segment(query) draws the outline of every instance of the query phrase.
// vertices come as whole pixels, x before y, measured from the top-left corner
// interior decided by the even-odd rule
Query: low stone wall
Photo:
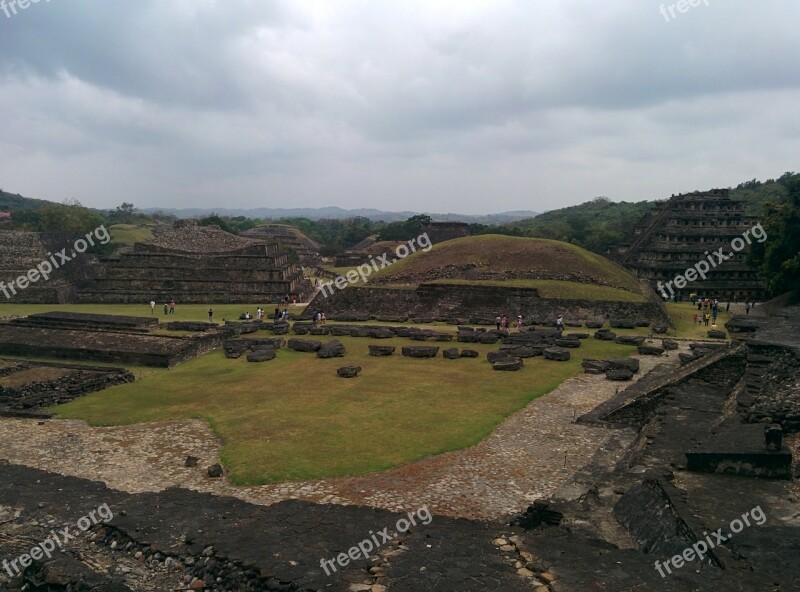
[[[158,367],[170,367],[221,346],[228,334],[227,330],[218,330],[189,337],[154,335],[130,332],[117,332],[0,325],[0,354],[37,358],[49,358]]]
[[[512,319],[521,314],[527,319],[552,319],[553,323],[560,313],[567,320],[579,320],[586,319],[609,320],[614,319],[645,320],[651,323],[669,323],[661,307],[652,302],[629,302],[541,298],[536,289],[475,285],[421,284],[417,289],[363,287],[348,287],[341,290],[334,288],[333,293],[326,297],[320,291],[304,312],[303,318],[309,318],[314,310],[323,311],[329,319],[345,316],[366,315],[372,317],[395,315],[413,317],[459,319],[480,318],[493,319],[498,315],[506,314]]]
[[[26,362],[21,364],[18,370],[40,367],[53,368],[62,368],[69,373],[60,378],[38,382],[33,382],[14,387],[0,387],[0,415],[13,416],[42,416],[40,409],[54,405],[65,403],[91,392],[102,390],[114,385],[135,381],[133,374],[122,368],[79,366],[62,364]]]

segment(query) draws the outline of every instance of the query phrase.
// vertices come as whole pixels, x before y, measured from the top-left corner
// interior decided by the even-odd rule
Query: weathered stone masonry
[[[540,298],[538,290],[531,288],[443,284],[422,284],[415,289],[357,287],[353,286],[340,290],[335,288],[327,298],[319,293],[305,311],[303,318],[309,318],[314,310],[323,310],[328,318],[334,319],[338,316],[396,316],[459,319],[478,318],[493,319],[500,314],[514,316],[521,314],[528,318],[555,319],[560,313],[568,319],[642,319],[654,323],[669,323],[659,304],[651,302],[633,302],[557,299]]]

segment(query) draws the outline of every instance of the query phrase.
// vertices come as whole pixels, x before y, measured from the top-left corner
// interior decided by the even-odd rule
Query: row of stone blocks
[[[441,322],[459,326],[459,330],[466,329],[463,325],[486,325],[490,326],[496,324],[496,317],[472,317],[465,319],[438,316],[432,317],[415,317],[403,316],[356,314],[332,314],[327,317],[339,323],[376,321],[385,323],[389,322],[398,323],[428,324],[435,322]],[[651,327],[651,322],[644,319],[611,319],[608,323],[611,328],[623,328],[632,329],[642,327]],[[580,320],[572,321],[568,320],[564,322],[565,327],[577,328],[584,327],[591,329],[599,329],[604,327],[605,322],[601,320]],[[529,326],[556,327],[555,319],[531,317],[523,320],[525,325]],[[667,333],[669,328],[666,324],[652,324],[654,333]]]
[[[223,346],[226,357],[233,359],[240,357],[249,351],[246,359],[251,362],[260,362],[275,359],[277,350],[285,346],[295,351],[316,353],[319,358],[343,357],[346,353],[344,345],[339,340],[334,340],[324,343],[318,341],[297,339],[289,339],[288,342],[281,338],[269,338],[265,339],[231,339],[226,341]]]

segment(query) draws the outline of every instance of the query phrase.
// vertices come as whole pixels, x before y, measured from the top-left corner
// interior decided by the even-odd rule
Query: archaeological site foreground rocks
[[[800,534],[796,452],[800,430],[800,315],[732,321],[728,328],[735,340],[619,339],[601,326],[595,339],[624,342],[636,356],[595,359],[581,356],[589,334],[564,335],[552,328],[535,326],[511,333],[460,324],[454,332],[389,325],[326,325],[315,335],[302,323],[286,329],[295,336],[274,336],[272,323],[236,323],[225,326],[177,326],[190,335],[174,339],[177,355],[195,355],[203,347],[220,348],[231,364],[268,369],[282,354],[313,361],[348,388],[374,377],[352,362],[340,338],[358,338],[359,349],[370,361],[456,368],[464,364],[481,364],[500,381],[506,372],[529,372],[531,363],[560,365],[578,356],[584,372],[576,379],[584,396],[602,382],[612,394],[588,412],[575,415],[556,392],[544,396],[563,416],[563,429],[602,435],[604,444],[580,459],[571,459],[571,448],[557,451],[572,467],[546,497],[532,496],[505,514],[489,519],[471,516],[465,503],[448,514],[432,512],[430,523],[404,526],[412,509],[393,511],[363,503],[315,502],[286,499],[265,505],[220,491],[214,494],[186,487],[130,492],[107,487],[101,480],[69,476],[5,460],[0,447],[0,564],[28,555],[24,569],[0,570],[0,590],[227,590],[380,592],[428,590],[574,592],[589,590],[720,590],[769,592],[800,589],[800,574],[795,557]],[[91,332],[92,359],[147,360],[164,339],[146,319],[45,313],[5,324],[5,347],[47,347],[71,361],[70,337]],[[134,379],[124,368],[0,359],[0,378],[19,376],[18,387],[0,387],[0,421],[34,417],[33,430],[49,419],[44,407]],[[48,557],[31,558],[31,547],[106,503],[114,518],[90,526]],[[217,487],[229,487],[226,466],[215,459],[178,453],[175,470],[195,471]],[[486,496],[506,493],[518,477],[503,474],[482,486]],[[680,560],[719,529],[730,538],[694,557]],[[368,558],[354,553],[365,540],[373,545]],[[539,473],[536,463],[525,463],[514,471]],[[385,345],[385,339],[404,339],[405,345]],[[553,419],[535,415],[533,425]],[[323,562],[341,556],[344,564]],[[384,530],[387,540],[370,536]],[[26,373],[41,378],[25,382]]]

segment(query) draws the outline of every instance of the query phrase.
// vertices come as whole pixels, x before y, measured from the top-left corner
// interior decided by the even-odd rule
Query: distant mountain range
[[[190,218],[207,216],[214,214],[233,217],[240,216],[263,219],[298,218],[306,218],[314,220],[323,219],[344,219],[358,216],[367,218],[374,221],[383,221],[388,222],[403,221],[422,212],[405,211],[393,212],[365,208],[359,209],[345,209],[337,207],[326,207],[322,208],[259,208],[253,209],[219,208],[210,209],[198,208],[175,209],[153,208],[141,209],[145,213],[161,212],[181,218]],[[470,223],[493,224],[503,224],[538,216],[536,212],[523,210],[484,215],[471,215],[451,213],[444,214],[424,212],[435,221],[460,221]]]

